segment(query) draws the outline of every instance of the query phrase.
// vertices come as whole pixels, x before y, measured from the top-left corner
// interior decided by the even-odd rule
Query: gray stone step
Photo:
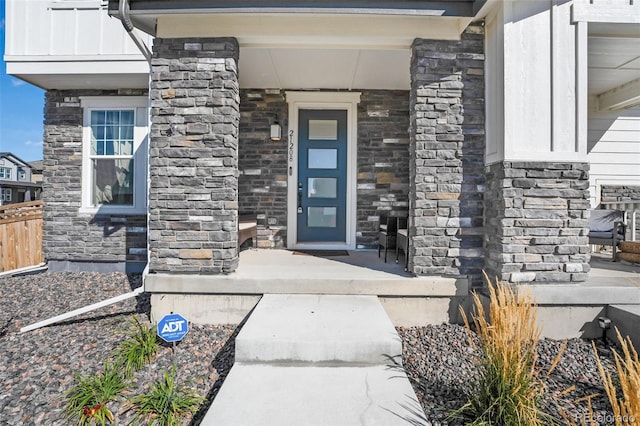
[[[300,426],[311,425],[344,426],[348,425],[385,426],[429,425],[404,372],[400,369],[379,365],[359,367],[282,366],[265,364],[235,364],[201,424],[205,426],[241,426]]]
[[[264,362],[293,364],[307,362],[314,363],[337,364],[346,363],[387,365],[392,358],[401,363],[402,343],[394,327],[376,296],[330,295],[313,295],[267,294],[262,298],[236,338],[236,362]]]

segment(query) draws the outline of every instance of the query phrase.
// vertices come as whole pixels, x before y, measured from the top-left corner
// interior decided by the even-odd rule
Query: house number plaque
[[[290,130],[288,139],[289,145],[288,156],[289,154],[289,162],[292,163],[293,161],[294,144],[293,141],[293,130]]]

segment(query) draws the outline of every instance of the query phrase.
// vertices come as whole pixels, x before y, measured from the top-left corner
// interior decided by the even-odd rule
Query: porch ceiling
[[[410,46],[416,38],[458,40],[472,18],[455,16],[422,16],[361,14],[299,13],[271,13],[257,14],[238,13],[158,15],[156,33],[158,37],[236,37],[240,46],[240,86],[246,88],[314,89],[371,89],[408,90],[410,82]]]
[[[240,47],[240,86],[248,88],[315,89],[323,88],[346,89],[369,89],[408,90],[410,82],[410,49],[353,49],[284,48]]]
[[[640,104],[640,26],[633,24],[588,23],[589,36],[588,43],[588,62],[589,94],[597,97],[599,109],[619,109]]]

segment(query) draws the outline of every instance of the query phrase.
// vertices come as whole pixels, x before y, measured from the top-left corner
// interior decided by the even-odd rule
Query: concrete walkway
[[[267,294],[263,296],[236,339],[236,361],[203,421],[202,425],[271,425],[275,426],[332,425],[429,425],[402,366],[402,342],[376,296]]]

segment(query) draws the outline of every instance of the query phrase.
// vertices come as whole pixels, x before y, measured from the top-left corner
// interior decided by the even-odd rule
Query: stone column
[[[416,39],[412,46],[410,106],[410,230],[409,269],[417,275],[471,275],[479,278],[483,262],[482,237],[484,176],[484,83],[483,24],[476,24],[469,27],[458,41],[427,40]]]
[[[486,214],[485,235],[487,254],[486,267],[489,277],[515,283],[542,282],[577,282],[586,280],[589,270],[590,248],[588,244],[589,182],[588,163],[520,162],[505,161],[487,166]]]
[[[154,55],[151,65],[151,87],[152,117],[150,151],[149,226],[150,272],[227,274],[235,270],[238,262],[237,241],[238,181],[238,128],[239,124],[238,43],[234,38],[199,38],[161,39],[154,40]]]
[[[572,21],[572,2],[555,3],[524,1],[500,3],[486,25],[487,85],[487,173],[485,243],[487,253],[486,270],[490,277],[512,282],[531,283],[561,283],[585,281],[589,270],[588,220],[589,210],[587,147],[587,72],[586,29]]]

